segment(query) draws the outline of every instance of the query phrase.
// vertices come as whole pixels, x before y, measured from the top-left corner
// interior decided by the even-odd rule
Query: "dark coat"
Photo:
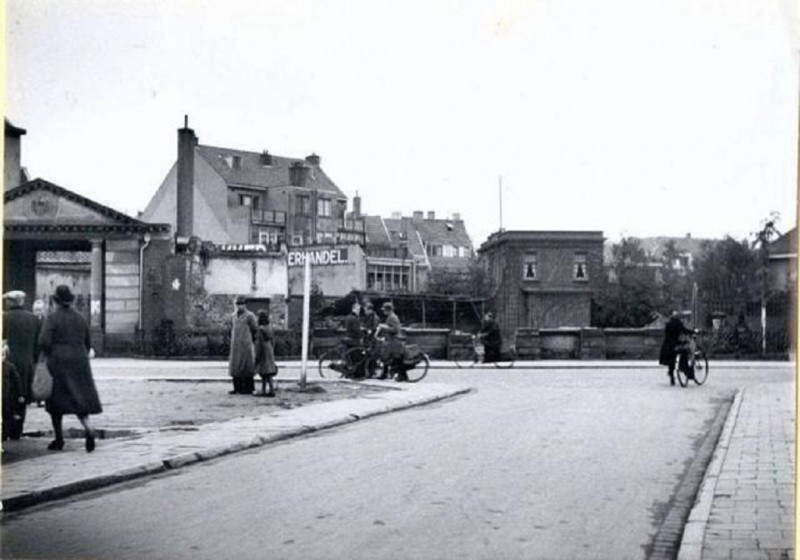
[[[344,342],[350,346],[360,346],[362,342],[362,338],[361,323],[359,318],[355,313],[351,313],[345,318],[344,323],[345,333]]]
[[[499,326],[495,320],[490,319],[485,322],[483,327],[480,332],[483,343],[486,347],[496,348],[499,349],[502,344],[502,338]]]
[[[681,335],[686,334],[692,334],[693,330],[686,327],[678,317],[671,317],[666,324],[664,338],[660,353],[659,362],[661,365],[670,366],[674,364],[677,354],[676,349],[681,343]]]
[[[238,377],[253,378],[255,374],[255,355],[254,340],[257,329],[257,321],[255,315],[248,310],[237,311],[233,318],[232,334],[230,346],[229,373],[231,377]]]
[[[377,314],[373,312],[369,314],[365,314],[363,321],[363,327],[365,331],[365,335],[368,339],[372,339],[374,336],[380,321]]]
[[[34,314],[21,308],[11,308],[4,313],[3,320],[3,333],[8,342],[9,350],[8,360],[15,366],[23,384],[23,393],[27,402],[31,402],[31,388],[36,361],[38,357],[38,340],[40,332],[40,321]]]
[[[383,349],[383,360],[403,359],[404,349],[403,345],[404,335],[400,321],[395,312],[390,312],[386,318],[385,325],[381,332],[386,335],[386,343]]]
[[[75,414],[79,415],[96,414],[103,412],[93,378],[89,361],[90,339],[89,327],[84,317],[72,308],[65,306],[60,306],[44,320],[39,340],[39,346],[46,357],[48,369],[53,379],[53,387],[51,396],[46,402],[46,410],[52,414]]]
[[[24,392],[22,381],[14,364],[7,360],[3,360],[2,365],[2,436],[3,440],[8,438],[17,439],[21,436],[22,432],[25,413]]]
[[[267,377],[276,375],[278,370],[274,354],[274,330],[268,325],[261,325],[257,328],[255,347],[255,369],[258,374],[263,377]]]

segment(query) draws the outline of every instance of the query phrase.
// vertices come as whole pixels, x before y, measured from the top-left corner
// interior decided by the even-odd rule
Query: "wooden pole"
[[[426,328],[426,310],[425,301],[426,300],[422,299],[422,317],[423,329]]]
[[[310,260],[306,253],[304,265],[304,282],[303,305],[302,334],[301,369],[300,386],[302,390],[306,387],[308,360],[309,335],[310,313],[310,296],[311,274]]]

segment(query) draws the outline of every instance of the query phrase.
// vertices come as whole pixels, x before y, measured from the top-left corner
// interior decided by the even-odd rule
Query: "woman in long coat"
[[[246,299],[239,296],[236,300],[236,310],[234,314],[230,347],[229,368],[229,373],[233,381],[233,389],[229,394],[252,394],[254,390],[255,363],[254,358],[254,340],[257,328],[255,315],[246,308]]]
[[[93,379],[89,359],[89,353],[91,349],[89,327],[83,316],[70,307],[75,298],[67,285],[57,286],[53,299],[57,306],[54,312],[45,319],[38,345],[47,359],[47,366],[53,380],[52,394],[46,401],[46,410],[50,414],[55,436],[54,441],[49,444],[48,449],[59,450],[63,448],[62,420],[64,414],[76,414],[85,429],[85,446],[88,453],[95,449],[94,433],[89,422],[89,415],[101,413],[102,408]]]
[[[258,312],[258,325],[256,337],[256,350],[255,365],[256,373],[261,376],[262,384],[261,396],[271,397],[275,396],[274,390],[273,379],[278,370],[274,354],[274,332],[269,323],[269,315],[267,311],[262,310]],[[267,382],[269,385],[269,392],[266,391]]]

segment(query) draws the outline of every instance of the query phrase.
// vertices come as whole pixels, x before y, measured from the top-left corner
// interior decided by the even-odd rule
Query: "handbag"
[[[34,373],[32,384],[32,394],[33,400],[38,401],[49,399],[52,393],[53,385],[53,380],[48,368],[45,360],[40,360],[37,364]]]

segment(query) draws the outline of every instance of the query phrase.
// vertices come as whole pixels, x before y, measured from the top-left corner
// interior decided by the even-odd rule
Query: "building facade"
[[[603,234],[599,231],[501,231],[492,234],[478,250],[482,262],[494,287],[489,304],[496,314],[504,337],[512,336],[520,328],[539,329],[565,327],[589,327],[591,322],[591,300],[599,285],[603,271]]]
[[[193,130],[186,125],[178,131],[178,159],[141,215],[143,221],[170,223],[179,237],[195,236],[219,244],[259,244],[273,248],[333,243],[365,243],[364,224],[357,213],[348,213],[346,196],[322,169],[320,156],[313,154],[302,159],[274,156],[267,151],[255,152],[201,145]]]
[[[445,218],[437,218],[434,212],[415,211],[410,217],[396,213],[389,218],[365,216],[367,251],[366,286],[368,290],[415,293],[427,290],[438,274],[467,274],[474,257],[473,246],[463,221],[458,214]]]

